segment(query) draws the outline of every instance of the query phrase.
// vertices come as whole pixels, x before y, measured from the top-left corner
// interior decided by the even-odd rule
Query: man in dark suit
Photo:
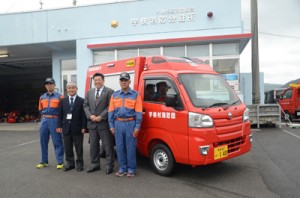
[[[76,167],[77,171],[82,171],[84,166],[83,153],[83,140],[86,129],[87,120],[83,108],[84,99],[77,95],[77,89],[78,91],[77,85],[73,82],[69,82],[67,85],[67,89],[68,97],[63,98],[60,102],[59,111],[57,133],[63,133],[63,137],[66,159],[65,157],[67,163],[64,167],[64,171],[68,171],[75,168],[73,145],[75,146],[76,153],[77,157],[76,162]]]
[[[86,116],[88,120],[88,126],[90,138],[90,150],[91,166],[87,171],[88,173],[100,170],[100,160],[99,141],[101,137],[102,142],[106,155],[106,167],[105,171],[107,175],[113,172],[114,164],[114,151],[113,136],[109,130],[108,119],[108,109],[109,103],[111,96],[114,91],[108,87],[104,86],[104,75],[100,73],[95,73],[93,76],[93,80],[95,88],[90,89],[86,95],[84,102],[84,109]]]

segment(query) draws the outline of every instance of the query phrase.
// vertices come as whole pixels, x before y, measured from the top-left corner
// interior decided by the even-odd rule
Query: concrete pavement
[[[269,184],[264,182],[260,171],[265,172],[265,170],[260,170],[257,164],[255,152],[261,154],[264,149],[256,148],[254,144],[251,152],[231,160],[206,166],[192,167],[178,164],[177,169],[171,177],[162,177],[153,173],[148,158],[138,156],[138,171],[136,177],[130,179],[126,177],[119,178],[114,176],[114,174],[108,175],[103,171],[106,164],[106,160],[101,158],[100,162],[102,170],[91,173],[86,173],[87,168],[90,164],[88,134],[85,134],[84,143],[84,152],[85,170],[81,172],[74,170],[66,172],[60,170],[56,170],[56,161],[53,147],[51,142],[49,142],[49,159],[50,167],[43,169],[35,169],[36,164],[40,162],[40,153],[39,134],[38,130],[30,131],[7,131],[10,130],[25,130],[31,127],[38,127],[38,123],[18,123],[14,124],[4,123],[0,123],[0,160],[0,198],[10,198],[14,197],[23,198],[40,198],[67,197],[78,198],[103,197],[116,198],[149,197],[180,198],[184,197],[195,198],[203,197],[208,198],[222,197],[239,198],[248,198],[252,197],[259,198],[274,198],[281,197],[269,190]],[[253,137],[258,139],[262,136],[281,135],[286,135],[275,131],[282,131],[275,128],[264,133],[265,129],[258,129],[256,133]],[[277,177],[272,179],[272,186],[276,185],[280,178]],[[286,192],[285,187],[275,186],[280,190]],[[279,147],[283,153],[281,144],[271,144]],[[117,171],[118,165],[117,160],[115,163],[115,172]],[[280,141],[280,138],[274,137],[274,140]],[[272,172],[269,175],[279,175]],[[291,140],[295,140],[294,135]]]

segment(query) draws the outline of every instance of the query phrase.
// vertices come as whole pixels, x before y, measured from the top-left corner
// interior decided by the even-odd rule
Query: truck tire
[[[159,175],[165,176],[169,176],[173,171],[174,170],[175,162],[172,152],[170,150],[166,145],[162,144],[157,144],[151,149],[150,156],[150,161],[153,171]]]
[[[293,116],[295,115],[290,113],[289,116],[290,121],[292,121],[297,117]]]
[[[294,115],[290,113],[287,111],[285,111],[285,113],[284,120],[287,121],[292,121],[294,119]]]

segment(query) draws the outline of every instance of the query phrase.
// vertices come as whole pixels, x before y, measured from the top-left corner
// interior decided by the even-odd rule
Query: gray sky
[[[264,73],[265,79],[265,83],[276,83],[283,84],[295,79],[300,78],[300,0],[258,0],[258,20],[259,42],[259,51],[260,71]],[[241,55],[241,72],[251,72],[251,41]],[[242,17],[244,21],[244,27],[246,31],[250,31],[251,27],[250,20],[250,0],[242,0]]]
[[[267,83],[274,83],[283,84],[295,79],[300,78],[300,0],[258,0],[258,16],[259,20],[258,24],[259,36],[259,51],[260,71],[263,72],[265,77],[264,82]],[[40,9],[40,0],[0,0],[0,13],[15,12]],[[242,72],[251,72],[251,43],[250,41],[246,48],[241,55],[240,67]],[[241,0],[242,4],[242,19],[244,22],[244,26],[245,32],[250,32],[251,27],[250,22],[250,0]],[[73,6],[72,5],[73,0],[42,0],[44,9],[59,7]],[[77,0],[77,5],[87,5],[87,4],[125,1],[127,0]]]

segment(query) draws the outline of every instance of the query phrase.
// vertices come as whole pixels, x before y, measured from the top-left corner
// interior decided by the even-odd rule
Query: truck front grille
[[[224,141],[220,142],[213,143],[214,147],[220,147],[218,146],[228,145],[228,153],[232,153],[236,151],[239,151],[241,144],[242,146],[245,142],[246,136],[241,136],[243,137],[240,137]]]

